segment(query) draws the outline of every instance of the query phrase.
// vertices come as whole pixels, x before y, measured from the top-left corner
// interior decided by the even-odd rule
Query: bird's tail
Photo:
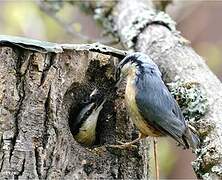
[[[194,131],[193,133],[193,130],[189,128],[187,128],[187,129],[183,136],[183,140],[187,147],[188,148],[190,147],[194,150],[199,147],[200,143],[200,140],[198,136]]]

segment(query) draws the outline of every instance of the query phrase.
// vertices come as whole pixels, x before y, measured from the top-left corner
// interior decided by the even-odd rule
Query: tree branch
[[[201,144],[201,148],[196,151],[197,159],[194,161],[193,166],[196,173],[199,178],[208,179],[214,179],[216,178],[221,179],[222,175],[222,147],[221,143],[222,135],[222,123],[221,119],[222,115],[222,84],[214,74],[210,70],[204,62],[204,60],[188,45],[188,41],[183,38],[175,28],[175,22],[167,15],[162,12],[156,12],[152,4],[151,0],[144,0],[140,1],[132,0],[129,1],[121,0],[109,8],[113,10],[107,16],[101,15],[101,16],[105,21],[109,20],[110,26],[104,26],[104,28],[114,27],[115,36],[118,36],[125,47],[148,54],[158,65],[163,73],[165,82],[173,82],[177,80],[184,81],[191,83],[195,82],[195,83],[199,84],[203,94],[200,96],[205,96],[209,105],[209,111],[200,119],[196,119],[192,120],[192,124],[194,124],[196,129],[199,133],[202,141]],[[87,7],[93,8],[95,15],[97,7],[102,8],[103,2],[100,3],[97,1],[96,5],[92,3],[92,5]],[[107,20],[106,17],[110,17]]]

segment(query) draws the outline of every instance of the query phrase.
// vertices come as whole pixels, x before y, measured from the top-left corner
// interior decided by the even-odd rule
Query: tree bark
[[[201,138],[201,148],[196,151],[197,158],[193,164],[194,169],[198,177],[202,179],[222,179],[222,148],[221,144],[222,134],[222,123],[221,119],[222,115],[222,84],[214,74],[209,69],[202,58],[188,45],[188,41],[184,39],[176,29],[175,26],[175,22],[166,14],[162,12],[157,12],[154,7],[151,0],[140,0],[142,1],[131,0],[127,1],[121,0],[115,3],[114,3],[109,6],[102,1],[95,3],[83,3],[86,7],[90,8],[96,18],[103,22],[103,26],[108,31],[119,37],[120,40],[126,48],[146,53],[156,62],[162,71],[165,82],[172,82],[177,79],[191,83],[195,82],[200,85],[200,87],[209,104],[209,108],[205,115],[199,119],[195,119],[193,123]]]
[[[126,114],[122,96],[123,91],[116,92],[114,85],[113,74],[116,62],[118,58],[122,58],[126,53],[119,50],[98,44],[86,45],[62,44],[57,44],[15,37],[4,36],[0,36],[0,146],[0,175],[1,179],[85,179],[98,178],[113,179],[118,178],[131,179],[138,179],[147,178],[148,174],[147,170],[148,168],[147,158],[149,146],[141,146],[137,148],[128,150],[121,150],[103,147],[103,145],[110,144],[116,144],[116,140],[129,140],[135,137],[137,133],[128,119]],[[77,143],[74,139],[70,130],[69,121],[74,121],[73,114],[76,116],[79,103],[92,92],[96,86],[105,95],[107,100],[101,113],[98,124],[98,140],[95,146],[86,148]]]

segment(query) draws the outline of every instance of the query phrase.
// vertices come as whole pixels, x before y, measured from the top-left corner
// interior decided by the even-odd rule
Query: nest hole
[[[68,116],[68,123],[70,131],[74,138],[79,129],[81,125],[77,121],[77,117],[82,110],[86,105],[86,103],[90,95],[96,87],[103,98],[106,98],[106,102],[104,103],[103,108],[100,113],[97,123],[96,130],[96,139],[94,143],[90,146],[96,146],[108,143],[108,142],[112,141],[114,142],[113,132],[115,131],[115,117],[114,102],[116,95],[115,83],[113,79],[106,76],[106,71],[109,70],[111,65],[106,65],[102,66],[101,67],[99,61],[91,61],[85,75],[85,79],[84,83],[80,83],[74,82],[68,89],[65,94],[64,98],[64,102],[65,106]],[[83,143],[82,145],[86,146]]]

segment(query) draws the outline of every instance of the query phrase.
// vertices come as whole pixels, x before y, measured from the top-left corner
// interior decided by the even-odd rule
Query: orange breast
[[[125,99],[127,108],[130,116],[132,120],[135,125],[143,135],[148,136],[152,136],[156,137],[161,135],[161,133],[160,132],[155,130],[152,126],[149,125],[148,121],[144,120],[144,119],[139,112],[138,108],[136,104],[135,96],[136,94],[134,84],[134,78],[133,78],[135,74],[131,74],[129,75],[128,75],[126,88],[125,93]]]

